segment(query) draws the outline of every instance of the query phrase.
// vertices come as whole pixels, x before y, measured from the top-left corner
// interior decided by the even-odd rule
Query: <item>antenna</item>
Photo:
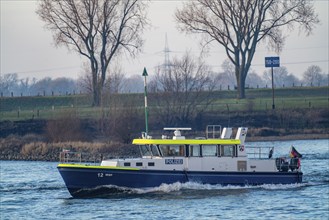
[[[162,130],[171,131],[180,130],[189,131],[193,129],[190,128],[184,128],[180,127],[182,128],[177,127],[179,128],[171,127],[167,127],[169,128],[165,128]]]
[[[186,139],[184,138],[186,137],[181,135],[181,130],[188,131],[193,129],[189,128],[175,128],[171,127],[169,128],[164,128],[164,130],[169,131],[174,131],[173,141],[174,140],[179,140]]]
[[[168,74],[170,70],[170,65],[169,54],[170,52],[168,43],[167,34],[166,32],[165,38],[165,42],[164,55],[165,53],[164,68],[165,74]]]

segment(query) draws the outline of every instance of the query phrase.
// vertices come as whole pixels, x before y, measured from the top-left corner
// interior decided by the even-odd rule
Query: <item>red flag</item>
[[[302,158],[302,155],[292,146],[291,145],[290,156],[292,158]]]

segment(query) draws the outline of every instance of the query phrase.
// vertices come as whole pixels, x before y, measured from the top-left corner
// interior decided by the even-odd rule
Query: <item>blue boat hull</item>
[[[302,183],[302,172],[207,172],[185,171],[171,171],[153,170],[131,169],[114,169],[98,167],[87,167],[89,166],[71,167],[59,166],[58,169],[70,193],[74,197],[79,197],[84,196],[86,191],[90,189],[102,190],[102,187],[109,189],[109,186],[114,186],[128,188],[141,188],[156,187],[162,184],[171,184],[177,182],[183,183],[190,182],[195,182],[203,184],[239,185],[281,184],[285,184]]]

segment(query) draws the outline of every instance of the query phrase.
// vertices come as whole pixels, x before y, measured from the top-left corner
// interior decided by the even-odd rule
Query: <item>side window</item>
[[[215,156],[219,155],[217,153],[217,145],[202,145],[202,156],[206,156],[204,157],[211,156]]]
[[[221,156],[226,157],[235,157],[236,155],[236,146],[234,145],[221,145]]]
[[[185,145],[180,145],[179,148],[179,153],[178,151],[179,156],[185,156],[185,149],[186,151]]]
[[[151,146],[151,151],[153,156],[160,156],[158,149],[156,145],[151,145],[150,148]]]
[[[152,156],[151,150],[149,145],[140,145],[140,151],[142,156]]]
[[[160,145],[159,147],[163,156],[165,157],[180,156],[185,156],[185,145]]]
[[[190,145],[189,148],[189,156],[195,157],[199,157],[200,155],[200,145]]]

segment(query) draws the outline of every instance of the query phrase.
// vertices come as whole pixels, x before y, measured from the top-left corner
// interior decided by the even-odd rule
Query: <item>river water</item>
[[[56,167],[57,163],[49,162],[1,161],[0,210],[0,219],[131,219],[300,219],[329,219],[329,139],[325,140],[316,140],[265,142],[255,142],[250,145],[275,146],[274,157],[281,156],[288,156],[289,150],[292,143],[303,156],[301,165],[304,174],[303,183],[288,185],[268,185],[239,187],[235,186],[203,185],[193,183],[165,185],[155,188],[144,190],[134,190],[112,194],[99,198],[75,199],[70,196]]]

